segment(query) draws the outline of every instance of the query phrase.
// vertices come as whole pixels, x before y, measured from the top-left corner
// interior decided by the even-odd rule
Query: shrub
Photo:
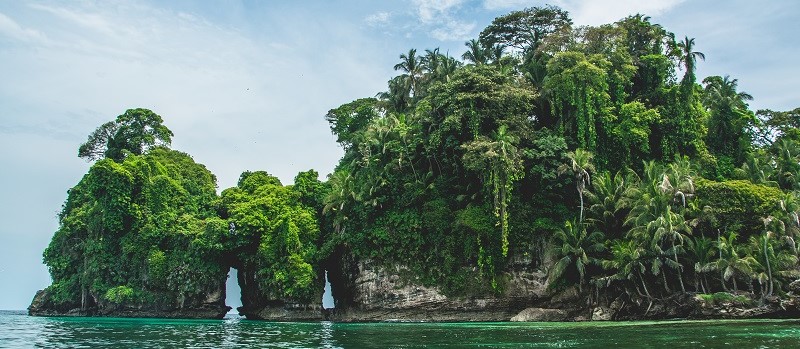
[[[762,225],[760,218],[768,216],[778,209],[782,194],[781,189],[755,184],[746,180],[734,180],[719,182],[704,180],[697,180],[696,196],[700,203],[700,207],[709,206],[713,209],[721,227],[741,226],[743,230],[741,236],[745,238],[761,229]]]
[[[131,287],[125,286],[117,286],[112,288],[108,289],[104,296],[105,299],[112,303],[119,304],[129,302],[134,300],[134,291]]]
[[[738,306],[748,306],[752,305],[752,300],[746,296],[740,295],[734,295],[730,293],[726,292],[718,292],[711,294],[699,294],[698,296],[704,303],[712,305],[721,305],[725,303],[731,303]]]

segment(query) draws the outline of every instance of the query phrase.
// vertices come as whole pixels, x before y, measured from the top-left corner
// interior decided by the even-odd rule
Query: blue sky
[[[289,184],[296,173],[312,168],[325,175],[332,170],[341,154],[322,116],[333,107],[383,91],[401,52],[438,48],[457,57],[464,53],[464,41],[474,37],[497,16],[528,6],[541,6],[546,2],[513,0],[269,1],[4,1],[0,2],[0,189],[0,309],[24,309],[36,291],[47,286],[50,280],[40,256],[57,226],[56,215],[66,197],[66,191],[82,177],[90,165],[76,157],[78,147],[92,130],[129,108],[142,107],[156,111],[175,134],[173,148],[189,153],[218,176],[220,190],[233,186],[242,170],[266,170]],[[698,64],[698,77],[729,74],[738,79],[740,89],[754,95],[753,109],[789,110],[799,106],[800,72],[795,62],[800,55],[800,1],[562,0],[548,2],[568,9],[577,25],[609,23],[633,13],[644,13],[680,37],[688,34],[708,59]]]

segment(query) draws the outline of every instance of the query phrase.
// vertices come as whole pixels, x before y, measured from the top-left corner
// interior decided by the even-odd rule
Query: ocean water
[[[301,323],[285,323],[250,321],[234,316],[221,320],[124,319],[114,318],[52,318],[30,317],[23,312],[0,312],[0,348],[800,348],[800,320],[675,321],[647,322],[524,323],[368,323],[348,324],[325,322]]]

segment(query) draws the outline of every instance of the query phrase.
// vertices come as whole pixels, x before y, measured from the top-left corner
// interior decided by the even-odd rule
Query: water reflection
[[[321,337],[320,346],[324,348],[342,348],[335,343],[334,336],[334,323],[327,321],[321,323],[320,335]]]
[[[178,320],[83,318],[38,318],[17,314],[0,313],[0,347],[77,348],[375,348],[451,348],[472,347],[539,348],[543,347],[620,348],[715,348],[719,347],[776,348],[800,348],[800,320],[678,322],[580,323],[469,323],[434,324],[428,323],[383,323],[347,324],[326,322],[310,323],[280,323],[251,321],[235,316],[219,320]]]

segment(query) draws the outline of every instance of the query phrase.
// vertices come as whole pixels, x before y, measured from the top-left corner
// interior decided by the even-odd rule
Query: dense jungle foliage
[[[315,171],[299,173],[294,186],[283,186],[278,179],[262,171],[243,173],[237,187],[228,189],[217,195],[216,178],[202,165],[195,163],[189,155],[166,148],[172,134],[158,115],[147,109],[130,109],[113,121],[100,126],[80,148],[79,156],[100,159],[71,191],[59,217],[60,226],[44,254],[44,261],[49,267],[53,282],[49,288],[54,306],[65,309],[90,309],[100,304],[151,305],[167,308],[201,305],[209,296],[223,289],[230,267],[238,267],[246,278],[255,282],[253,299],[290,300],[312,302],[321,298],[324,279],[320,278],[318,255],[319,229],[316,207],[320,207],[322,185]]]
[[[351,259],[406,267],[410,277],[452,295],[501,293],[506,273],[515,263],[547,269],[552,288],[576,286],[655,298],[686,291],[708,293],[742,289],[764,297],[782,293],[787,283],[799,277],[796,238],[800,232],[800,111],[749,110],[750,95],[738,90],[738,81],[728,76],[695,77],[695,67],[705,59],[692,38],[678,38],[642,14],[597,27],[575,27],[564,10],[546,5],[499,16],[473,40],[459,60],[436,49],[403,53],[385,92],[343,104],[324,115],[345,154],[325,183],[312,171],[301,173],[289,187],[265,172],[243,172],[237,187],[216,194],[215,177],[185,154],[167,149],[172,135],[159,116],[145,109],[133,109],[95,130],[78,154],[97,163],[70,193],[60,216],[60,227],[43,256],[54,280],[51,289],[63,304],[128,301],[181,303],[219,285],[230,266],[253,271],[249,277],[264,298],[314,302],[321,296],[324,271],[345,253]]]
[[[574,27],[566,11],[548,5],[513,12],[495,19],[476,39],[468,41],[461,61],[435,50],[408,50],[394,67],[399,73],[377,97],[359,99],[329,111],[326,117],[345,154],[328,181],[331,189],[325,200],[325,214],[331,218],[335,233],[329,243],[347,246],[357,258],[407,266],[424,283],[439,286],[451,294],[502,291],[504,272],[520,261],[549,268],[551,287],[588,286],[650,297],[666,296],[676,291],[711,292],[744,289],[766,296],[781,292],[783,286],[798,277],[796,236],[800,231],[798,196],[800,109],[784,112],[748,109],[749,94],[738,90],[737,80],[728,76],[695,77],[695,67],[705,58],[691,37],[679,38],[641,14],[599,27]]]

